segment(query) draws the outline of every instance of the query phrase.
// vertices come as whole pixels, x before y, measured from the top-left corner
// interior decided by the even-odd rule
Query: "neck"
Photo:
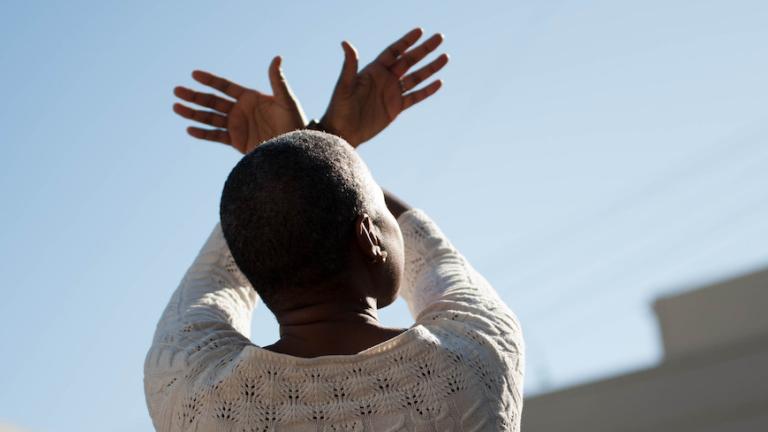
[[[276,315],[280,328],[280,340],[265,349],[301,357],[313,357],[338,354],[355,354],[399,334],[403,331],[383,328],[378,319],[375,299],[367,298],[356,301],[340,302],[321,302],[286,310],[279,311]]]
[[[319,302],[282,310],[276,313],[276,317],[280,326],[282,338],[283,330],[288,332],[299,331],[303,329],[311,329],[318,325],[345,325],[354,324],[379,325],[376,302],[372,297],[356,301],[333,301]]]

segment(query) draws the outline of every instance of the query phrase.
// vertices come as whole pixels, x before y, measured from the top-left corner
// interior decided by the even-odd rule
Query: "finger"
[[[442,69],[449,61],[449,57],[446,53],[439,56],[439,57],[420,69],[406,76],[402,80],[402,91],[405,92],[414,88],[428,78]]]
[[[420,102],[431,96],[435,93],[440,89],[442,85],[442,81],[436,80],[431,83],[425,87],[419,90],[404,95],[403,104],[403,111]]]
[[[401,55],[420,38],[423,32],[421,28],[415,28],[407,33],[402,37],[388,47],[377,57],[375,61],[379,62],[386,67],[390,67],[398,58]]]
[[[399,77],[406,73],[409,69],[423,59],[430,53],[436,49],[443,41],[444,38],[442,34],[437,33],[418,46],[407,52],[400,57],[390,69],[393,74]]]
[[[358,55],[357,51],[353,45],[347,41],[343,41],[342,46],[345,57],[339,79],[339,85],[343,86],[347,88],[353,84],[358,71]]]
[[[221,128],[227,128],[227,118],[224,116],[215,112],[198,110],[193,109],[181,104],[177,103],[173,106],[173,111],[182,117],[202,123]]]
[[[281,62],[282,60],[280,56],[276,56],[272,61],[269,67],[269,73],[270,83],[274,94],[278,99],[286,101],[293,101],[295,98],[281,69]]]
[[[193,71],[192,76],[195,80],[204,85],[209,86],[236,99],[240,97],[245,92],[245,88],[228,80],[204,71],[195,70],[197,71]]]
[[[183,87],[179,86],[174,89],[174,94],[181,99],[193,103],[206,107],[211,108],[217,111],[225,113],[229,113],[234,105],[234,103],[230,101],[213,94],[199,92]]]
[[[230,139],[229,135],[226,131],[218,129],[206,129],[195,127],[188,127],[187,130],[188,134],[196,138],[206,140],[218,142],[225,144],[230,144]]]

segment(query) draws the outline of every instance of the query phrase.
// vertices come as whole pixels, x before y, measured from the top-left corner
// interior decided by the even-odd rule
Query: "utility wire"
[[[596,253],[597,258],[603,258],[607,255],[606,259],[593,259],[594,264],[587,268],[587,273],[595,272],[594,267],[601,268],[606,267],[606,262],[621,262],[627,255],[634,256],[646,249],[653,248],[658,244],[654,237],[647,237],[639,242],[625,243],[618,247],[615,245],[605,241],[605,234],[601,237],[594,235],[589,240],[592,245],[603,243],[604,245]],[[554,279],[566,281],[565,287],[574,277],[574,273],[564,273],[557,264],[562,258],[569,259],[568,255],[564,253],[567,249],[557,252],[565,256],[560,259],[552,259],[540,265],[536,271],[529,271],[520,275],[510,277],[504,285],[509,286],[517,286],[528,287],[542,284],[537,282],[553,273],[554,269],[558,269]],[[730,173],[738,178],[751,171],[753,177],[768,177],[768,163],[765,156],[761,158],[750,158],[746,164],[739,169]],[[674,225],[664,224],[672,227],[672,232],[661,233],[666,236],[677,236],[680,229],[684,231],[691,226],[691,221],[682,221],[685,225],[679,228],[674,228]],[[739,193],[722,197],[726,201],[739,201],[739,198],[748,197],[743,191]],[[665,217],[658,212],[646,212],[644,213],[635,213],[635,219],[639,217],[643,219],[647,218],[649,213],[657,218]],[[611,231],[621,230],[629,232],[633,228],[614,223]],[[536,293],[537,297],[547,293],[539,289]],[[706,217],[707,213],[702,212],[697,218]],[[706,190],[696,191],[701,197]],[[578,270],[576,274],[584,274],[585,270]],[[729,208],[721,202],[718,207]],[[615,239],[617,235],[613,235],[610,239]],[[673,195],[670,199],[676,199]]]
[[[740,144],[734,145],[734,139],[721,139],[705,153],[701,153],[694,158],[672,165],[664,174],[657,176],[647,184],[628,192],[598,211],[584,215],[542,236],[532,234],[512,240],[512,244],[505,248],[503,254],[499,254],[498,250],[482,261],[492,263],[502,257],[507,262],[516,255],[531,261],[536,256],[548,254],[556,245],[564,243],[588,232],[590,228],[607,220],[616,214],[628,212],[649,197],[669,189],[670,185],[679,183],[701,175],[739,158],[749,156],[754,152],[762,149],[762,140],[754,139],[758,132],[747,133],[739,140]],[[533,249],[527,246],[531,244],[543,245]]]
[[[634,274],[630,278],[625,269],[618,265],[599,285],[600,288],[587,290],[571,289],[564,295],[559,297],[554,301],[539,307],[528,315],[532,319],[541,319],[560,312],[577,304],[597,300],[604,302],[605,298],[597,296],[608,289],[612,289],[616,292],[626,291],[627,284],[621,280],[634,279]],[[717,219],[714,223],[710,223],[703,227],[697,227],[695,238],[707,240],[720,233],[727,233],[733,226],[741,224],[750,218],[768,214],[768,196],[764,196],[756,202],[751,202],[748,206],[743,206]],[[668,274],[682,265],[712,250],[708,248],[693,248],[690,241],[686,239],[655,253],[656,261],[663,263],[659,266],[664,269],[662,274]],[[652,277],[646,277],[634,283],[635,286],[644,286]],[[721,236],[720,243],[729,240],[734,234]],[[697,252],[684,254],[680,253],[690,249],[696,249]],[[658,270],[653,278],[659,279]],[[760,221],[764,222],[767,218],[761,216]],[[709,236],[700,235],[706,232]],[[593,280],[589,285],[595,285]],[[671,255],[676,258],[672,260]]]

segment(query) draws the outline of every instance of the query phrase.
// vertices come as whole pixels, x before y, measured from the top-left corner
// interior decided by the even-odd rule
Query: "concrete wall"
[[[661,329],[665,355],[669,359],[687,355],[693,355],[703,350],[715,349],[739,341],[744,341],[768,333],[768,269],[714,284],[678,295],[662,298],[655,302],[654,307]]]
[[[712,432],[768,432],[768,299],[768,272],[764,271],[705,287],[701,289],[659,300],[654,305],[661,327],[665,350],[665,360],[657,367],[526,399],[523,410],[522,432],[625,432],[641,431]]]

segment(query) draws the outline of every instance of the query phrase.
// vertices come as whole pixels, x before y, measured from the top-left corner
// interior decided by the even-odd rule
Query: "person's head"
[[[374,180],[366,165],[349,144],[339,137],[319,132],[297,131],[279,136],[262,144],[245,156],[232,170],[224,186],[220,207],[221,226],[235,262],[273,313],[334,299],[340,302],[369,298],[375,299],[379,309],[395,301],[403,269],[403,240],[397,221],[387,209],[381,189]]]

